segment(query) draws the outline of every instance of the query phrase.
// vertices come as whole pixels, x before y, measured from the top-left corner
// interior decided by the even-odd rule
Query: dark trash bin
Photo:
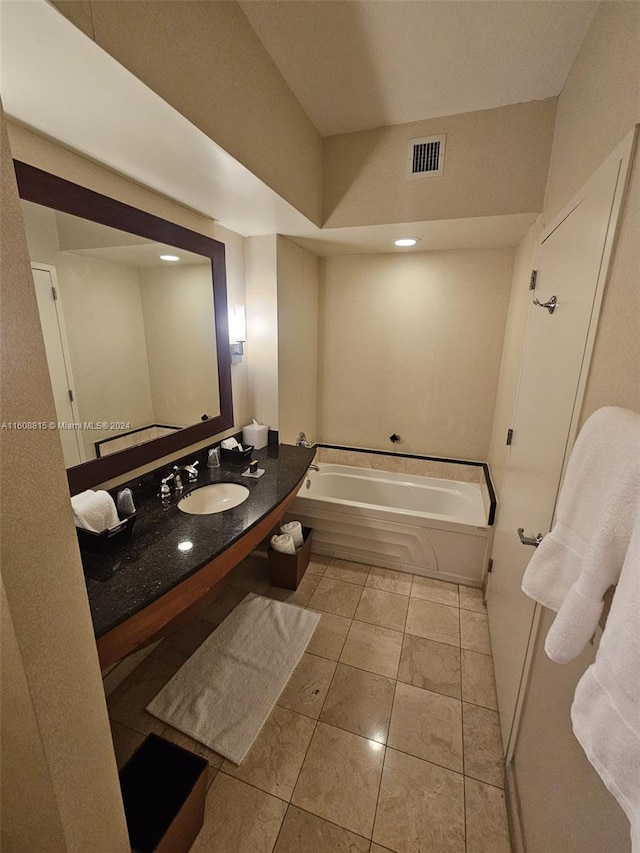
[[[208,763],[205,759],[156,735],[150,734],[120,771],[120,782],[132,853],[187,853],[203,825]]]
[[[304,543],[294,554],[279,553],[269,546],[268,553],[269,569],[271,584],[275,586],[292,590],[297,590],[309,564],[311,553],[313,528],[303,526],[302,530]]]

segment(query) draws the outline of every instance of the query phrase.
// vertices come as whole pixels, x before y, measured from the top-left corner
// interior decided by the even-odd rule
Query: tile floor
[[[256,554],[234,569],[220,597],[188,625],[165,640],[108,698],[116,758],[120,766],[152,730],[206,757],[210,766],[205,824],[192,850],[213,853],[508,853],[510,849],[503,786],[501,746],[487,618],[479,591],[405,574],[315,555],[296,593],[269,586],[266,558]],[[287,601],[322,613],[320,623],[303,657],[248,756],[239,767],[152,717],[143,709],[192,652],[250,591]]]

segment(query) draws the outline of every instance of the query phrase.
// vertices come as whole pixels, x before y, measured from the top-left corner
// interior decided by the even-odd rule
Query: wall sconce
[[[244,354],[244,344],[246,340],[245,306],[236,304],[229,314],[229,331],[231,358],[231,363],[238,363],[242,362]]]

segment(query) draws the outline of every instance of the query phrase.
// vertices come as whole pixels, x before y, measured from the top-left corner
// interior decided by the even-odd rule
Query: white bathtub
[[[392,568],[469,585],[481,586],[487,565],[493,529],[488,525],[480,486],[472,483],[399,474],[334,464],[320,463],[318,472],[312,470],[290,508],[288,516],[314,529],[313,550],[318,553],[378,566]]]

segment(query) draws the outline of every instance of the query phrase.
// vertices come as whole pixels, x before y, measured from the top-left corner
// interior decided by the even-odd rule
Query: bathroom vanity
[[[164,636],[172,623],[206,601],[231,569],[249,554],[277,525],[295,496],[315,455],[315,449],[281,445],[275,449],[266,448],[254,454],[266,474],[257,480],[241,476],[247,465],[223,465],[219,468],[206,468],[206,451],[186,457],[184,461],[200,460],[198,481],[185,487],[185,492],[214,483],[232,483],[242,485],[250,490],[249,496],[242,504],[222,512],[200,515],[183,512],[176,506],[181,496],[172,496],[163,502],[157,493],[166,466],[144,480],[130,481],[137,509],[137,520],[131,538],[121,543],[115,543],[108,554],[97,554],[81,549],[86,582],[101,668],[105,668],[140,648]]]

